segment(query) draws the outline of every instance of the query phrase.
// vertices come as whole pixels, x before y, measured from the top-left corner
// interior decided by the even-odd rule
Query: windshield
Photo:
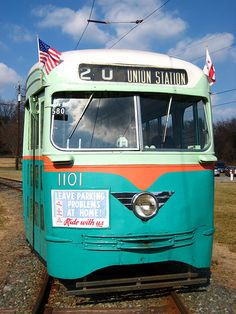
[[[202,100],[196,97],[190,96],[179,96],[175,95],[171,96],[163,95],[141,95],[140,100],[142,124],[143,144],[145,149],[185,149],[189,150],[204,149],[207,145],[209,140],[204,108],[204,104]]]
[[[51,137],[54,145],[60,149],[71,150],[136,150],[140,149],[145,150],[202,150],[206,148],[209,143],[209,139],[205,113],[205,104],[201,98],[192,96],[142,93],[138,94],[112,92],[70,93],[55,93],[53,97],[52,122]]]
[[[67,98],[63,97],[55,97],[53,101],[53,118],[52,137],[54,144],[58,147],[68,149],[138,149],[137,136],[137,132],[135,114],[134,96],[122,95],[117,93],[113,94],[105,93],[97,93],[95,94],[85,94],[73,95]]]

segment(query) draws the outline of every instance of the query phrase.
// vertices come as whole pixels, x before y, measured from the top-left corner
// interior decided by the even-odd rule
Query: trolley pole
[[[17,143],[16,158],[16,162],[15,164],[16,170],[19,170],[19,166],[20,152],[20,113],[21,97],[21,88],[20,83],[18,83],[18,87],[17,89],[18,93],[17,94],[18,96],[17,101],[18,99],[17,106]]]

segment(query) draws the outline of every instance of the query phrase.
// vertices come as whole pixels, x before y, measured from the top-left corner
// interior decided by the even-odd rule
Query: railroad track
[[[59,308],[55,305],[47,305],[49,294],[58,289],[57,283],[55,283],[53,279],[46,274],[45,273],[41,289],[32,312],[32,313],[36,314],[40,313],[49,314],[60,314],[64,313],[73,314],[148,314],[191,314],[187,307],[183,302],[182,298],[174,291],[169,291],[164,294],[164,296],[159,296],[157,291],[157,297],[158,301],[156,306],[144,307],[137,307],[127,308],[121,307],[111,308],[110,305],[101,308],[96,306],[96,302],[94,299],[93,304],[95,306],[91,306],[91,301],[89,301],[90,306],[88,307],[81,305],[76,308],[67,307]],[[109,302],[110,295],[104,295],[104,301]]]
[[[0,177],[0,185],[7,186],[5,187],[11,188],[17,190],[21,192],[23,191],[22,186],[22,182],[21,180],[17,180],[3,177]]]

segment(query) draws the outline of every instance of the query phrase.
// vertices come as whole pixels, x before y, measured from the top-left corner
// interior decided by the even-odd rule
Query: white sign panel
[[[109,190],[51,190],[52,204],[52,219],[53,227],[81,228],[109,228]]]

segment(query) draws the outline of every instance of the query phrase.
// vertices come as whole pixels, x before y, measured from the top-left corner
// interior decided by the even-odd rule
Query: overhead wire
[[[141,20],[131,21],[108,21],[98,20],[88,19],[87,21],[90,23],[106,24],[133,24],[131,23],[135,24],[133,23],[138,24],[143,22],[142,18]]]
[[[124,38],[137,27],[139,26],[137,25],[135,25],[135,26],[131,28],[128,32],[124,33],[119,39],[120,40],[117,40],[114,44],[109,47],[109,49],[113,48],[115,46]]]
[[[87,20],[87,23],[75,47],[75,49],[77,49],[86,31],[89,24],[89,23],[94,22],[92,23],[108,24],[129,23],[135,23],[136,25],[122,35],[121,36],[116,42],[109,47],[109,49],[110,49],[117,45],[121,40],[127,36],[136,28],[142,23],[147,21],[150,17],[172,0],[169,0],[165,1],[162,5],[157,8],[147,15],[142,19],[139,19],[135,21],[108,21],[92,20],[91,18],[95,2],[95,0],[93,0],[90,12],[89,17]],[[211,51],[211,55],[212,54],[216,53],[225,49],[230,49],[236,45],[236,44],[228,46],[227,46],[214,51]],[[204,42],[215,39],[218,36],[216,35],[211,38],[206,40],[203,40],[197,43],[190,45],[191,47],[194,46],[201,44]],[[204,55],[197,58],[188,61],[192,62],[196,61],[205,57]],[[179,55],[175,55],[176,57]]]
[[[202,44],[205,42],[209,42],[210,41],[218,39],[216,38],[220,36],[219,35],[218,33],[217,35],[210,36],[212,37],[207,39],[201,40],[197,41],[199,42],[194,42],[188,45],[187,47],[188,49]],[[186,50],[186,46],[178,52],[179,53],[172,56],[175,57],[181,56],[182,52],[185,52]]]
[[[216,92],[212,93],[212,95],[225,94],[223,93],[231,92],[236,90],[236,88],[232,88],[234,89],[223,90],[225,91]]]
[[[158,11],[163,7],[170,1],[172,0],[168,0],[166,1],[160,6],[153,11],[149,14],[146,16],[145,16],[143,20],[146,20],[150,17],[157,11]]]
[[[225,90],[217,92],[215,92],[211,94],[212,96],[226,93],[234,91],[236,91],[236,88],[232,88],[232,89]],[[211,106],[214,107],[222,106],[234,103],[236,103],[236,100],[231,100],[233,101],[230,101],[222,103],[215,105]]]
[[[95,2],[95,0],[93,0],[89,16],[88,20],[87,20],[87,24],[86,24],[84,29],[74,49],[77,49],[86,31],[88,27],[89,23],[88,21],[89,19],[90,21],[90,19],[92,15],[93,10]]]
[[[213,107],[216,107],[230,104],[235,103],[236,103],[236,100],[232,100],[232,101],[227,102],[215,105],[211,106]]]
[[[216,53],[225,49],[230,49],[234,47],[235,45],[236,47],[236,44],[234,44],[229,46],[223,47],[222,48],[212,51],[211,50],[211,55]],[[192,62],[196,61],[205,57],[205,55],[204,55],[202,56],[201,56],[197,58],[189,60],[191,62]]]
[[[141,20],[137,20],[140,21],[142,21],[136,24],[136,25],[126,32],[121,35],[121,37],[111,46],[108,48],[110,49],[117,45],[121,40],[127,36],[136,28],[141,24],[148,19],[155,13],[163,7],[170,1],[172,0],[168,0],[166,1],[160,6],[147,15]]]

